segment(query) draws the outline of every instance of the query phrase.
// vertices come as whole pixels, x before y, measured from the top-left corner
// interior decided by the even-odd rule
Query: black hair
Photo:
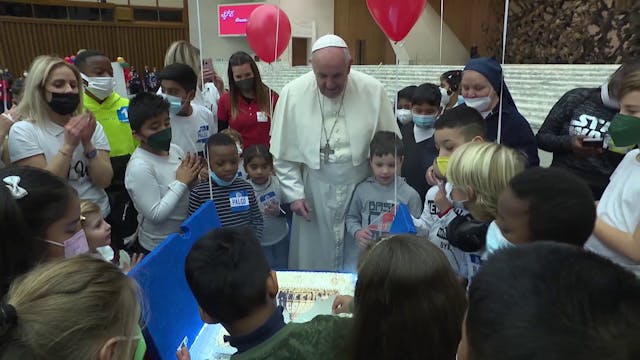
[[[460,70],[452,70],[446,72],[442,74],[440,78],[446,82],[449,86],[450,89],[454,92],[458,92],[460,86],[462,75],[462,71]]]
[[[206,143],[206,147],[207,151],[213,147],[214,146],[233,146],[235,149],[236,145],[235,140],[230,136],[228,134],[222,133],[217,133],[215,134],[210,136],[207,141]]]
[[[158,75],[158,81],[167,80],[175,81],[186,91],[196,90],[197,84],[198,79],[196,74],[192,68],[188,65],[180,63],[173,63],[175,64],[168,65],[163,68]]]
[[[254,158],[261,158],[265,160],[269,164],[273,167],[273,156],[265,145],[261,144],[257,144],[259,145],[254,145],[250,147],[243,151],[244,166],[246,167]]]
[[[85,50],[76,55],[74,62],[74,64],[78,70],[83,73],[82,68],[86,63],[89,58],[94,57],[100,56],[101,57],[105,57],[109,58],[104,53],[98,50]]]
[[[596,218],[596,207],[592,193],[585,181],[565,169],[555,168],[532,168],[514,176],[508,185],[517,198],[528,202],[529,224],[533,240],[546,240],[566,243],[583,247],[593,230]]]
[[[374,135],[370,143],[370,158],[377,156],[393,155],[396,156],[404,156],[404,146],[402,141],[396,133],[389,131],[377,131]]]
[[[491,255],[476,274],[470,287],[469,296],[469,306],[466,321],[466,334],[470,360],[506,360],[529,359],[562,360],[567,359],[596,360],[627,360],[640,359],[640,281],[634,274],[598,255],[570,245],[548,242],[537,242],[502,249]]]
[[[442,96],[439,88],[437,85],[429,83],[424,83],[417,87],[414,91],[411,101],[413,105],[417,105],[428,104],[434,106],[441,107],[441,98]]]
[[[67,213],[70,195],[76,191],[66,181],[45,170],[32,167],[16,166],[0,169],[0,179],[4,179],[10,176],[20,177],[18,186],[26,191],[26,195],[18,199],[14,197],[4,181],[0,185],[0,250],[0,298],[4,294],[12,280],[17,276],[29,270],[45,257],[46,249],[45,242],[47,229]]]
[[[151,93],[142,92],[138,94],[132,99],[130,101],[128,108],[129,122],[130,126],[133,131],[140,131],[145,122],[154,117],[166,113],[168,117],[170,105],[168,101],[164,98],[162,96]]]
[[[400,90],[397,94],[397,98],[398,100],[403,99],[409,100],[411,103],[413,96],[414,92],[417,87],[416,85],[410,85]]]
[[[247,227],[230,227],[216,229],[199,239],[194,245],[187,256],[185,266],[185,273],[188,285],[202,310],[219,322],[228,324],[248,316],[257,308],[265,304],[267,295],[266,282],[271,270],[253,230]]]
[[[444,112],[435,122],[434,127],[437,130],[448,128],[457,129],[462,133],[466,141],[469,141],[475,137],[478,136],[486,137],[486,121],[478,111],[473,108],[465,106],[458,106]]]

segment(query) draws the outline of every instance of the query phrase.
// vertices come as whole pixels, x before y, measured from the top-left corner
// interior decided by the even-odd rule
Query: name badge
[[[240,191],[229,192],[229,201],[230,207],[232,212],[240,212],[244,211],[249,210],[249,199],[247,191],[242,190]]]
[[[265,112],[257,112],[257,122],[268,122],[268,118]]]
[[[128,110],[128,106],[123,106],[125,107],[122,107],[116,111],[117,115],[119,121],[125,123],[129,123]]]
[[[198,140],[196,141],[199,143],[206,143],[209,137],[209,126],[207,125],[201,125],[198,131],[197,136]]]

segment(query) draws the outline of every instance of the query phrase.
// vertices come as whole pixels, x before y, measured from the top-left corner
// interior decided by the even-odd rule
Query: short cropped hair
[[[493,254],[482,266],[470,286],[469,301],[465,330],[469,353],[468,360],[509,360],[530,359],[559,360],[569,359],[592,360],[627,360],[640,359],[640,280],[632,273],[598,255],[570,245],[548,242],[537,242],[502,249]]]
[[[442,95],[438,86],[434,84],[428,83],[424,83],[417,87],[414,91],[412,99],[411,98],[412,105],[417,105],[428,104],[434,106],[440,107]]]
[[[228,325],[249,315],[257,308],[266,303],[266,282],[271,270],[253,230],[247,227],[218,228],[204,236],[195,243],[187,257],[185,267],[186,280],[201,309],[217,321]]]
[[[413,97],[413,95],[417,86],[413,85],[410,85],[398,91],[397,96],[398,100],[401,99],[405,99],[411,102]]]
[[[230,136],[228,134],[222,133],[217,133],[215,134],[210,136],[207,141],[206,145],[207,149],[209,149],[213,146],[232,146],[235,148],[236,144],[234,139]]]
[[[86,50],[77,54],[75,58],[74,65],[82,72],[83,72],[82,68],[86,63],[89,58],[94,57],[105,57],[109,58],[104,53],[98,50]]]
[[[458,106],[444,112],[435,122],[434,127],[437,130],[448,128],[453,129],[458,129],[462,134],[467,142],[471,141],[474,137],[479,136],[485,139],[486,135],[486,121],[476,109],[464,106]]]
[[[398,156],[404,156],[404,146],[402,141],[395,132],[387,131],[379,131],[374,134],[374,136],[370,143],[370,157],[391,155]]]
[[[509,187],[517,198],[528,202],[529,224],[533,240],[546,240],[566,243],[582,247],[592,233],[596,218],[596,207],[592,193],[585,181],[564,169],[558,168],[532,168],[514,176],[509,183]]]
[[[144,92],[138,94],[130,101],[128,109],[129,121],[131,129],[135,131],[139,131],[147,120],[160,114],[165,113],[168,115],[170,105],[168,101],[159,95]]]
[[[186,91],[196,90],[197,84],[198,79],[196,74],[192,68],[188,65],[180,63],[176,63],[169,65],[165,66],[162,70],[158,75],[159,81],[166,80],[171,80],[176,82]]]

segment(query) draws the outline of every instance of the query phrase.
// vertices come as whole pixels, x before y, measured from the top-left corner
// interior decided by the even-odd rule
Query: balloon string
[[[500,91],[500,102],[498,122],[497,135],[496,139],[498,144],[502,143],[501,142],[502,121],[503,107],[503,101],[504,79],[504,69],[506,48],[507,34],[508,21],[509,9],[509,0],[505,0],[505,5],[504,19],[503,28],[502,53],[501,70],[502,68]]]
[[[395,83],[395,101],[394,105],[395,109],[395,113],[396,115],[394,120],[397,119],[398,105],[398,93],[400,85],[399,82],[399,64],[400,60],[398,55],[396,55],[396,60]],[[394,208],[398,204],[397,195],[398,176],[397,175],[398,170],[399,169],[395,168],[394,177]],[[395,139],[394,141],[394,159],[397,159],[397,149],[395,145]],[[395,217],[395,211],[394,214]]]
[[[439,62],[441,66],[442,64],[442,59],[443,39],[443,22],[444,0],[440,0],[440,37],[439,42],[440,40],[439,47]]]
[[[276,28],[275,39],[274,54],[274,58],[273,62],[275,62],[277,58],[278,52],[278,41],[279,33],[280,13],[280,8],[276,6],[276,12],[277,10],[276,17]]]
[[[200,71],[201,79],[200,77],[201,85],[204,89],[204,71],[203,60],[204,50],[202,44],[202,36],[201,23],[200,4],[200,0],[196,0],[197,20],[198,35],[199,47],[200,53],[199,51]]]

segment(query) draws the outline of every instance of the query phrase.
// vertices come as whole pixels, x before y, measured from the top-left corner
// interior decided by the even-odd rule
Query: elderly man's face
[[[313,52],[312,59],[312,66],[315,74],[318,87],[320,92],[325,96],[329,98],[336,98],[342,94],[346,86],[351,64],[351,60],[346,56],[344,48],[331,47],[322,49]]]

